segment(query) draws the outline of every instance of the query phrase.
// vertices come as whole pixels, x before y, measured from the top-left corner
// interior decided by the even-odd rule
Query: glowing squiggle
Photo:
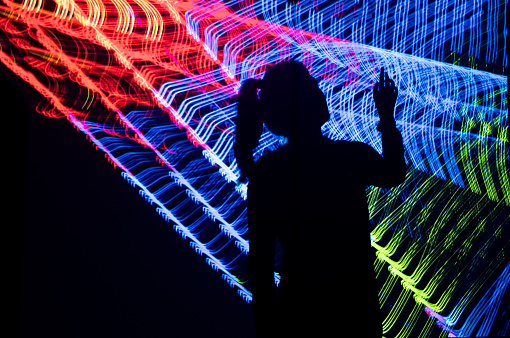
[[[471,337],[475,328],[482,320],[482,324],[475,336],[482,337],[489,335],[492,326],[504,295],[510,281],[510,264],[508,264],[498,278],[485,294],[469,315],[464,324],[460,329],[455,330],[451,329],[458,321],[462,314],[462,310],[456,311],[454,316],[451,315],[443,317],[428,307],[425,308],[428,315],[433,318],[437,319],[437,325],[450,333],[449,337]],[[502,337],[506,335],[508,329],[508,325],[497,335]]]
[[[232,102],[242,79],[262,77],[266,66],[293,57],[303,62],[317,79],[327,98],[332,118],[322,129],[329,138],[360,140],[381,151],[375,111],[370,92],[379,67],[383,66],[396,78],[400,94],[396,114],[398,127],[404,136],[409,175],[405,183],[389,191],[368,187],[369,210],[374,228],[370,236],[378,257],[374,266],[381,285],[380,296],[387,336],[439,335],[436,320],[448,312],[445,330],[452,335],[464,334],[481,320],[481,311],[491,312],[480,328],[480,334],[501,332],[503,325],[492,315],[506,306],[501,299],[509,250],[510,188],[509,173],[507,77],[503,76],[506,65],[506,3],[467,1],[425,3],[402,0],[393,8],[384,1],[300,1],[298,5],[282,1],[216,1],[176,2],[160,0],[71,0],[15,2],[4,0],[5,6],[0,6],[0,61],[44,95],[48,102],[37,109],[48,116],[65,117],[86,134],[140,192],[192,245],[248,302],[251,298],[245,267],[248,245],[245,201],[247,185],[235,185],[239,171],[232,153],[235,107]],[[266,130],[255,153],[256,158],[280,145],[280,140]],[[475,68],[492,69],[485,62],[500,66],[492,74]]]

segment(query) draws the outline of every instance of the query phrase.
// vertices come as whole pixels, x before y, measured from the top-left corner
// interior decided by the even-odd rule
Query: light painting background
[[[249,311],[249,285],[245,277],[246,225],[243,196],[246,187],[234,185],[237,171],[231,152],[234,105],[231,100],[241,79],[261,76],[265,65],[295,56],[307,65],[327,95],[332,119],[323,129],[328,137],[360,140],[380,149],[370,88],[382,64],[395,77],[401,91],[395,115],[405,140],[409,176],[404,185],[392,190],[367,189],[374,228],[372,239],[379,256],[374,265],[379,278],[385,331],[388,336],[494,334],[508,327],[508,227],[510,194],[508,175],[508,110],[507,101],[506,2],[351,2],[305,1],[292,5],[285,2],[146,2],[49,2],[27,1],[23,3],[6,2],[2,10],[2,49],[0,55],[8,81],[21,91],[30,108],[25,212],[24,265],[21,288],[23,332],[51,332],[55,335],[96,335],[123,329],[127,336],[190,335],[202,336],[252,334],[253,329]],[[199,256],[159,218],[158,214],[134,192],[104,160],[105,155],[181,234],[185,234]],[[278,146],[278,139],[265,132],[257,153]],[[20,126],[25,124],[12,112],[5,125]],[[86,134],[91,143],[69,126],[69,122]],[[327,272],[316,272],[328,288]],[[319,226],[310,233],[328,238]],[[32,108],[46,116],[65,119],[51,120],[35,114]],[[15,100],[6,90],[4,102]],[[221,277],[234,286],[231,290]]]

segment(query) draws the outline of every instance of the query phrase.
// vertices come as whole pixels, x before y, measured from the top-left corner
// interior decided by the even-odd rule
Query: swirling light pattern
[[[41,93],[47,99],[36,108],[41,113],[54,118],[66,118],[89,138],[148,202],[156,205],[156,210],[248,301],[252,299],[246,273],[246,254],[249,250],[245,201],[247,185],[235,183],[239,174],[232,151],[235,110],[233,100],[242,79],[262,77],[266,66],[283,60],[296,59],[304,62],[326,95],[332,119],[323,126],[323,133],[331,138],[363,141],[381,152],[381,142],[375,127],[378,120],[370,92],[381,66],[385,67],[400,88],[396,111],[397,124],[404,138],[408,175],[405,183],[393,189],[367,188],[372,226],[371,240],[377,254],[374,266],[380,286],[380,304],[384,315],[383,330],[386,337],[505,335],[509,330],[509,312],[510,198],[507,81],[507,28],[505,19],[508,1],[335,1],[265,1],[77,0],[2,0],[0,11],[0,61]],[[266,129],[255,152],[257,156],[280,145],[280,140]],[[327,272],[317,271],[317,278],[324,278],[325,287],[335,288],[326,279]],[[313,235],[327,236],[318,227]]]

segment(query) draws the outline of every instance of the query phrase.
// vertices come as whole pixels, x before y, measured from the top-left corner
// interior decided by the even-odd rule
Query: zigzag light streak
[[[420,335],[463,336],[480,324],[479,334],[504,334],[508,329],[508,318],[500,318],[509,301],[504,296],[508,279],[510,200],[508,129],[507,76],[476,69],[507,66],[505,17],[507,2],[484,1],[422,2],[399,0],[393,4],[380,0],[366,3],[355,1],[301,1],[296,5],[281,1],[260,1],[72,0],[15,2],[4,0],[5,6],[0,7],[0,60],[48,99],[36,108],[49,117],[66,117],[91,140],[140,192],[175,229],[248,301],[252,299],[245,269],[248,245],[245,200],[247,186],[236,184],[238,173],[232,150],[235,110],[232,100],[243,79],[262,76],[267,65],[293,57],[303,62],[318,80],[327,97],[332,119],[322,128],[329,138],[360,140],[381,151],[380,138],[374,127],[378,121],[370,94],[379,67],[384,66],[396,80],[400,90],[396,112],[397,124],[404,137],[409,174],[404,185],[388,190],[369,187],[367,193],[373,230],[371,236],[377,256],[374,267],[378,277],[386,337],[414,337]],[[265,130],[255,156],[278,147],[280,140]]]

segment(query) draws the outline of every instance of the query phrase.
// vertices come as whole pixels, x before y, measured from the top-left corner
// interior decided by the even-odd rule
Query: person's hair
[[[325,97],[319,87],[317,82],[310,74],[304,65],[295,61],[285,61],[268,67],[262,80],[247,79],[241,86],[237,100],[237,108],[236,131],[234,146],[234,152],[238,166],[241,172],[241,182],[249,177],[254,166],[253,150],[257,145],[262,132],[263,122],[273,134],[286,137],[291,139],[302,134],[311,129],[319,128],[330,118]]]

